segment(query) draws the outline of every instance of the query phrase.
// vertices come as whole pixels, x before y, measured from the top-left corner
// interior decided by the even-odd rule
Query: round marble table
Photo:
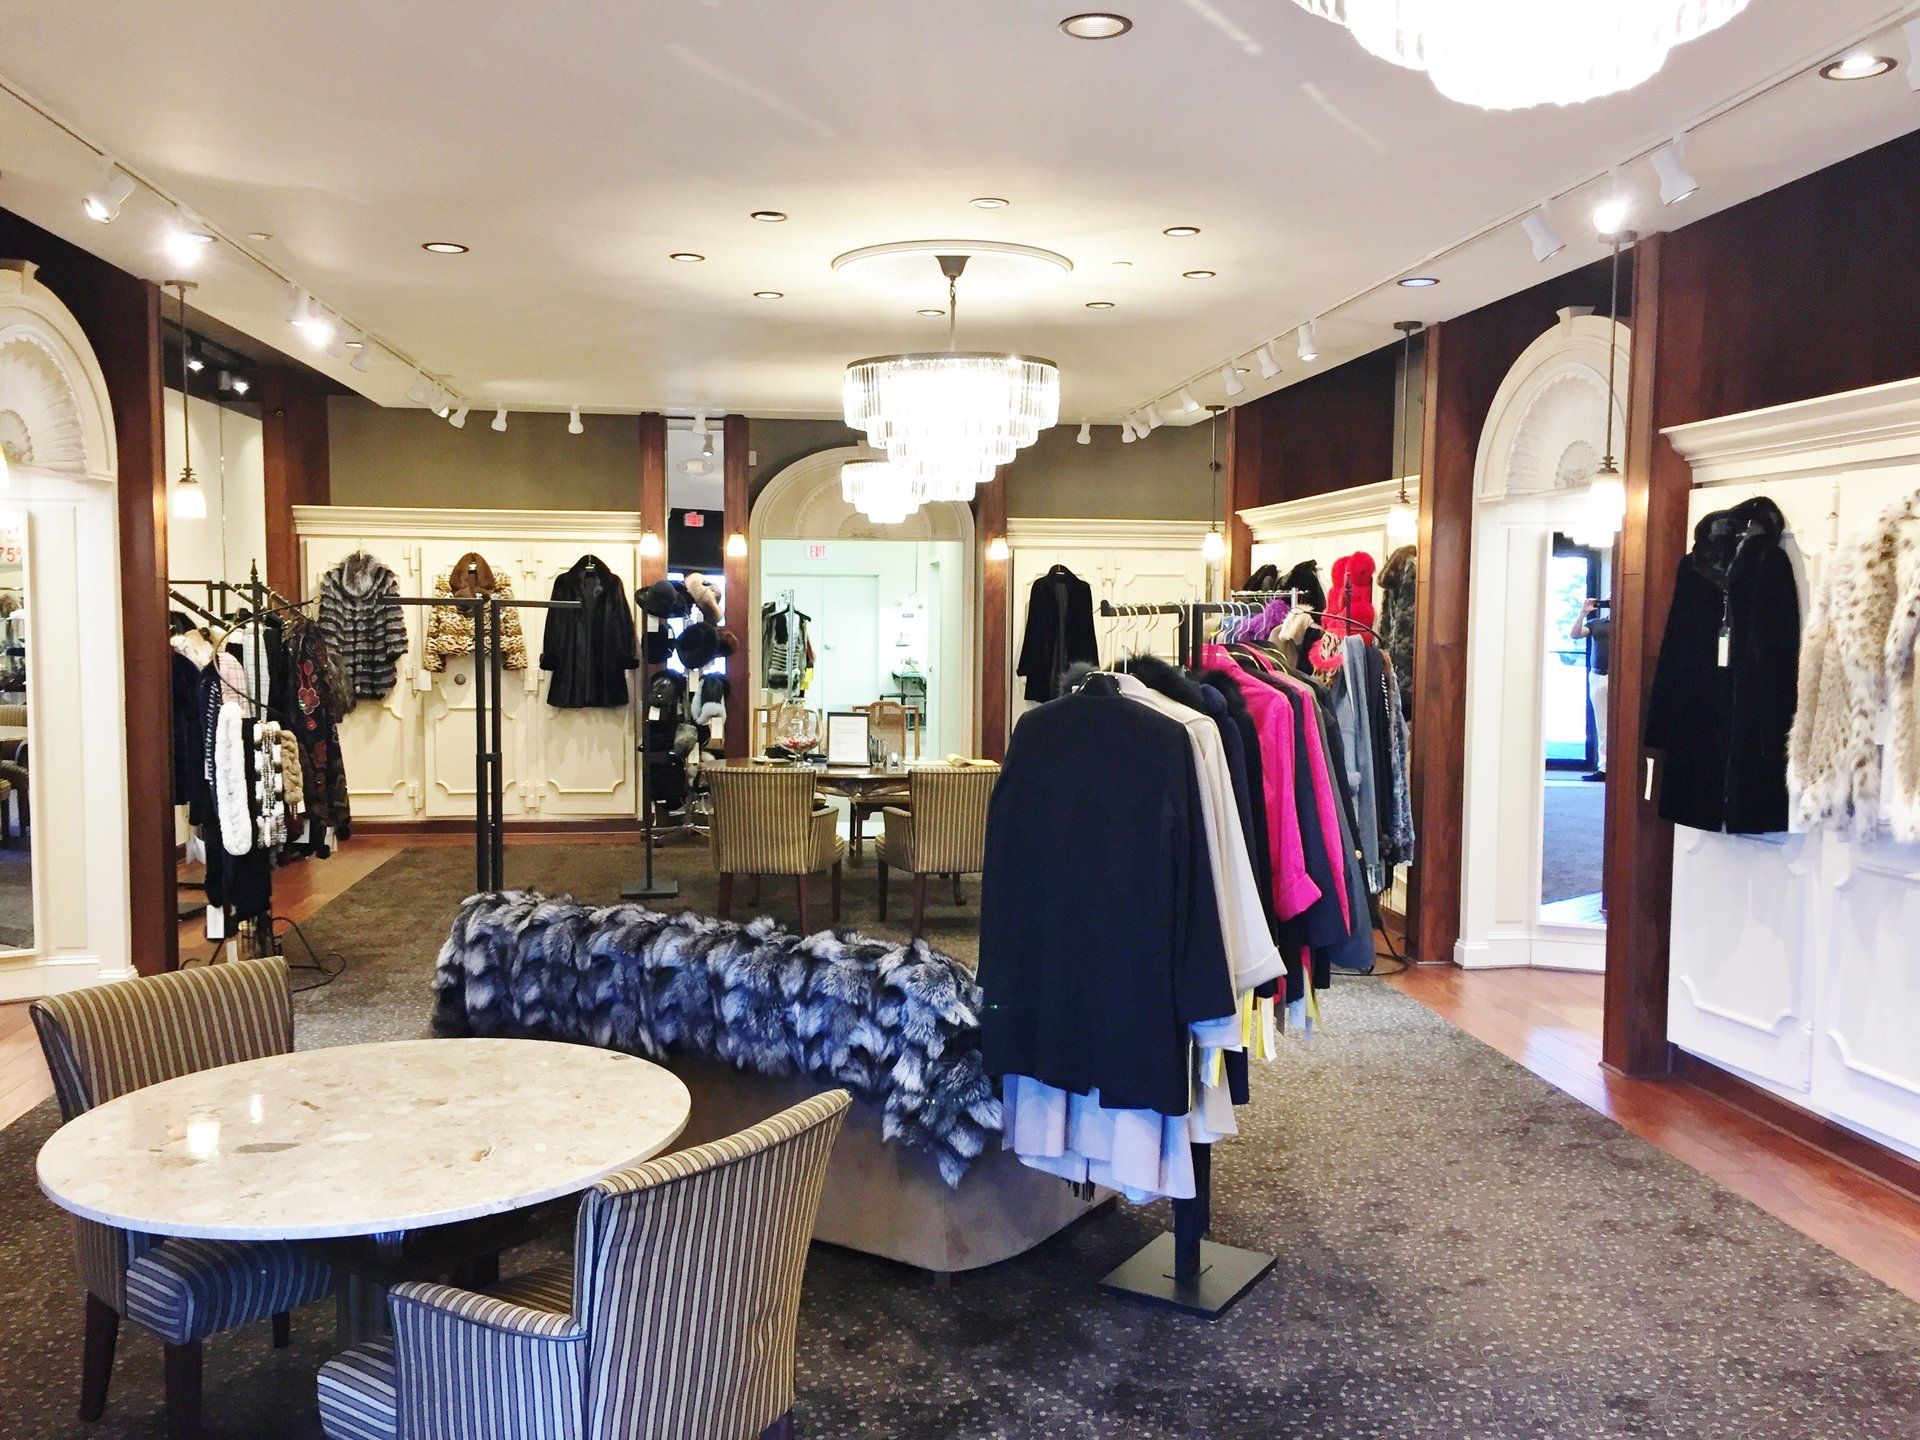
[[[41,1188],[55,1204],[85,1218],[148,1234],[236,1240],[379,1236],[392,1251],[406,1232],[510,1212],[573,1193],[666,1149],[688,1122],[691,1096],[679,1078],[646,1060],[592,1047],[520,1039],[435,1039],[320,1048],[202,1071],[128,1093],[67,1122],[42,1146],[37,1167]],[[378,1323],[376,1294],[346,1296],[341,1313],[359,1312],[358,1330]]]

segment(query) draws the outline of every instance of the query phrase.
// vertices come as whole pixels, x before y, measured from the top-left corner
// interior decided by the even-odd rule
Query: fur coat
[[[742,925],[685,913],[669,916],[632,904],[598,908],[521,890],[477,895],[466,900],[439,955],[433,1032],[445,1036],[519,1036],[591,1044],[653,1058],[689,1053],[723,1060],[739,1070],[779,1077],[800,1074],[847,1089],[880,1112],[885,1139],[930,1154],[952,1187],[1001,1130],[1001,1101],[980,1060],[980,990],[963,966],[918,941],[899,946],[849,932],[796,936],[764,918]]]
[[[1376,618],[1372,589],[1377,564],[1371,555],[1362,550],[1334,561],[1332,572],[1332,582],[1324,609],[1323,627],[1331,634],[1342,636],[1350,632],[1346,621],[1350,620],[1373,630]]]
[[[430,609],[424,646],[423,668],[430,672],[444,672],[447,659],[474,653],[473,615],[465,606],[436,606]],[[486,594],[507,601],[515,597],[507,575],[494,572],[482,555],[469,551],[436,580],[434,596],[473,598]],[[528,664],[518,607],[503,605],[500,609],[500,644],[502,668],[523,671]]]
[[[389,566],[364,551],[357,550],[327,571],[321,581],[319,621],[329,651],[342,663],[348,676],[352,696],[358,699],[384,699],[397,683],[397,661],[408,649],[408,634],[401,606],[393,600],[399,593],[398,579]]]
[[[1835,548],[1803,635],[1799,659],[1798,704],[1789,740],[1788,783],[1795,827],[1829,826],[1860,840],[1877,838],[1886,822],[1897,840],[1920,842],[1920,695],[1916,695],[1915,645],[1920,633],[1920,491],[1890,506],[1872,525]],[[1884,722],[1887,740],[1886,767],[1891,773],[1886,816],[1882,814],[1883,758],[1880,740]]]
[[[1417,552],[1414,546],[1406,544],[1392,553],[1379,573],[1380,600],[1379,645],[1392,663],[1402,702],[1402,713],[1410,718],[1414,678],[1415,612],[1417,588]]]

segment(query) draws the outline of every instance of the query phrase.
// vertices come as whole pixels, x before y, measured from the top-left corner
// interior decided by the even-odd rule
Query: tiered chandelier
[[[1673,48],[1725,24],[1745,8],[1749,0],[1295,0],[1306,10],[1346,26],[1366,50],[1393,63],[1428,73],[1441,94],[1462,103],[1494,110],[1577,103],[1635,87],[1656,74]]]
[[[955,345],[957,326],[957,282],[968,261],[965,255],[941,255],[938,262],[949,284],[949,350],[867,358],[847,366],[842,397],[846,424],[865,433],[870,444],[887,453],[886,474],[864,471],[851,482],[843,469],[843,488],[855,485],[883,512],[903,518],[928,500],[970,500],[977,487],[992,480],[997,469],[1059,420],[1059,370],[1052,361],[1014,354],[958,351]]]

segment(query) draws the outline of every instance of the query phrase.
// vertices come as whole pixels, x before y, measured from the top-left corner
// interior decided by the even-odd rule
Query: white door
[[[537,688],[524,696],[529,706],[527,806],[545,817],[630,817],[638,814],[635,713],[634,700],[643,683],[643,667],[628,672],[629,704],[610,708],[554,708],[545,700],[551,676],[536,670],[530,673]],[[584,553],[578,542],[546,542],[536,547],[522,593],[529,598],[548,599],[554,581]],[[630,604],[638,562],[634,545],[598,546],[592,551],[616,574]],[[537,667],[546,612],[525,611],[530,665]]]
[[[468,818],[475,814],[477,690],[472,653],[447,659],[441,672],[421,670],[428,688],[421,694],[426,772],[425,813],[432,818]],[[530,702],[525,671],[502,670],[503,815],[512,819],[526,814],[526,731]],[[432,540],[422,544],[424,593],[436,593],[437,582],[457,559],[470,550],[481,554],[492,570],[508,579],[517,598],[523,595],[527,568],[522,562],[525,547]],[[433,612],[427,610],[416,617],[423,627]],[[523,624],[542,613],[529,611],[522,614]],[[529,664],[537,663],[537,649],[529,656]]]

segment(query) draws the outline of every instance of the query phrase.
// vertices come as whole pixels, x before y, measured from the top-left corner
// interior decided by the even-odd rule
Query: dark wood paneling
[[[725,611],[728,629],[735,635],[739,648],[728,664],[730,688],[725,725],[725,748],[727,756],[740,759],[749,753],[751,712],[757,690],[757,678],[749,673],[750,625],[758,624],[758,617],[749,615],[748,577],[751,557],[724,554]],[[745,415],[728,415],[723,422],[723,502],[725,535],[723,545],[735,534],[747,535],[749,519],[749,425]]]
[[[1253,413],[1253,406],[1240,406],[1228,411],[1224,463],[1223,501],[1225,513],[1225,533],[1229,550],[1226,569],[1229,590],[1243,588],[1250,572],[1251,531],[1239,517],[1238,511],[1259,506],[1260,478],[1267,467],[1262,445],[1269,429],[1262,417]]]
[[[1680,559],[1689,544],[1690,471],[1661,433],[1666,427],[1898,380],[1920,374],[1920,298],[1911,282],[1920,264],[1920,131],[1691,225],[1640,243],[1635,284],[1634,362],[1626,471],[1630,505],[1622,533],[1615,613],[1610,771],[1625,781],[1610,788],[1605,879],[1610,900],[1605,1060],[1628,1074],[1658,1074],[1666,1069],[1672,832],[1647,798],[1640,723]]]
[[[648,411],[637,417],[639,440],[639,465],[637,505],[643,531],[652,531],[660,540],[658,555],[641,558],[639,584],[643,587],[665,577],[667,569],[666,543],[668,522],[667,477],[667,429],[665,415]]]
[[[993,541],[1005,537],[1007,529],[1007,470],[1003,466],[991,483],[977,490],[975,501],[977,542],[981,558],[982,590],[981,619],[980,754],[996,761],[1004,758],[1008,734],[1009,712],[1009,606],[1010,561],[987,558]]]
[[[1392,478],[1398,347],[1396,343],[1234,409],[1230,437],[1237,452],[1231,472],[1236,508],[1248,508],[1332,492]]]
[[[293,506],[330,504],[330,478],[327,389],[311,371],[289,365],[266,365],[259,371],[263,451],[266,582],[287,598],[301,598],[302,571],[292,510]]]

